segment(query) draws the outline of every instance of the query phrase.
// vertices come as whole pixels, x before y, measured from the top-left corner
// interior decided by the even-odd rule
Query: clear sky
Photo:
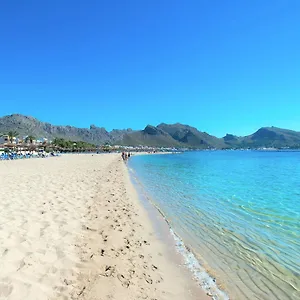
[[[49,1],[33,0],[2,0],[0,6],[0,115],[19,113],[29,115],[54,124],[87,127],[92,124],[110,129],[130,127],[134,129],[144,128],[148,124],[171,123],[180,122],[194,126],[213,135],[222,136],[228,133],[242,135],[251,133],[263,126],[276,126],[300,131],[300,0],[185,0],[119,0],[101,1],[53,0]]]

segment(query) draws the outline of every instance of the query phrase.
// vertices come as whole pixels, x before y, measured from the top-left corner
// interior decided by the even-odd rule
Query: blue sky
[[[23,113],[54,124],[87,127],[91,124],[105,127],[110,130],[114,128],[128,128],[139,129],[148,124],[171,123],[179,122],[189,124],[209,133],[220,136],[230,133],[241,135],[250,134],[260,127],[273,125],[300,131],[300,1],[276,0],[206,0],[188,1],[166,0],[92,1],[62,0],[42,1],[38,0],[16,1],[1,1],[0,14],[0,115]]]

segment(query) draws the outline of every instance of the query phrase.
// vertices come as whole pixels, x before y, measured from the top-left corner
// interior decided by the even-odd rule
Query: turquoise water
[[[201,266],[205,268],[212,278],[216,278],[219,287],[225,291],[231,299],[300,299],[300,152],[221,151],[203,151],[169,155],[156,155],[134,156],[129,162],[129,166],[137,176],[143,187],[168,220],[172,228],[181,238],[186,246],[192,249]]]

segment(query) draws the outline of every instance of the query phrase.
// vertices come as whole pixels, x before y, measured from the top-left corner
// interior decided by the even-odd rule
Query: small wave
[[[186,267],[192,272],[194,276],[197,281],[206,292],[210,295],[212,295],[212,299],[217,300],[229,300],[229,296],[224,292],[219,289],[214,278],[210,277],[206,271],[200,264],[193,253],[187,248],[182,240],[174,231],[170,226],[170,232],[174,239],[176,244],[176,250],[181,254],[184,259]]]
[[[151,199],[143,187],[143,184],[139,180],[133,168],[128,167],[131,177],[135,182],[142,190],[147,200],[158,212],[162,217],[167,224],[170,232],[175,242],[176,251],[183,257],[185,265],[192,273],[194,277],[204,291],[209,295],[211,295],[213,300],[229,300],[229,296],[224,292],[217,287],[216,279],[212,278],[206,271],[204,267],[202,267],[197,259],[190,249],[186,246],[183,241],[179,236],[172,228],[170,223],[163,212]]]

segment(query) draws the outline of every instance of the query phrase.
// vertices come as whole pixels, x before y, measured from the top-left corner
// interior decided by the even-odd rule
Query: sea
[[[252,151],[196,151],[177,154],[138,155],[131,158],[128,163],[129,168],[138,185],[148,196],[148,200],[161,212],[168,223],[175,242],[177,251],[183,255],[186,267],[189,268],[203,289],[212,293],[214,299],[279,299],[300,299],[300,152]]]

